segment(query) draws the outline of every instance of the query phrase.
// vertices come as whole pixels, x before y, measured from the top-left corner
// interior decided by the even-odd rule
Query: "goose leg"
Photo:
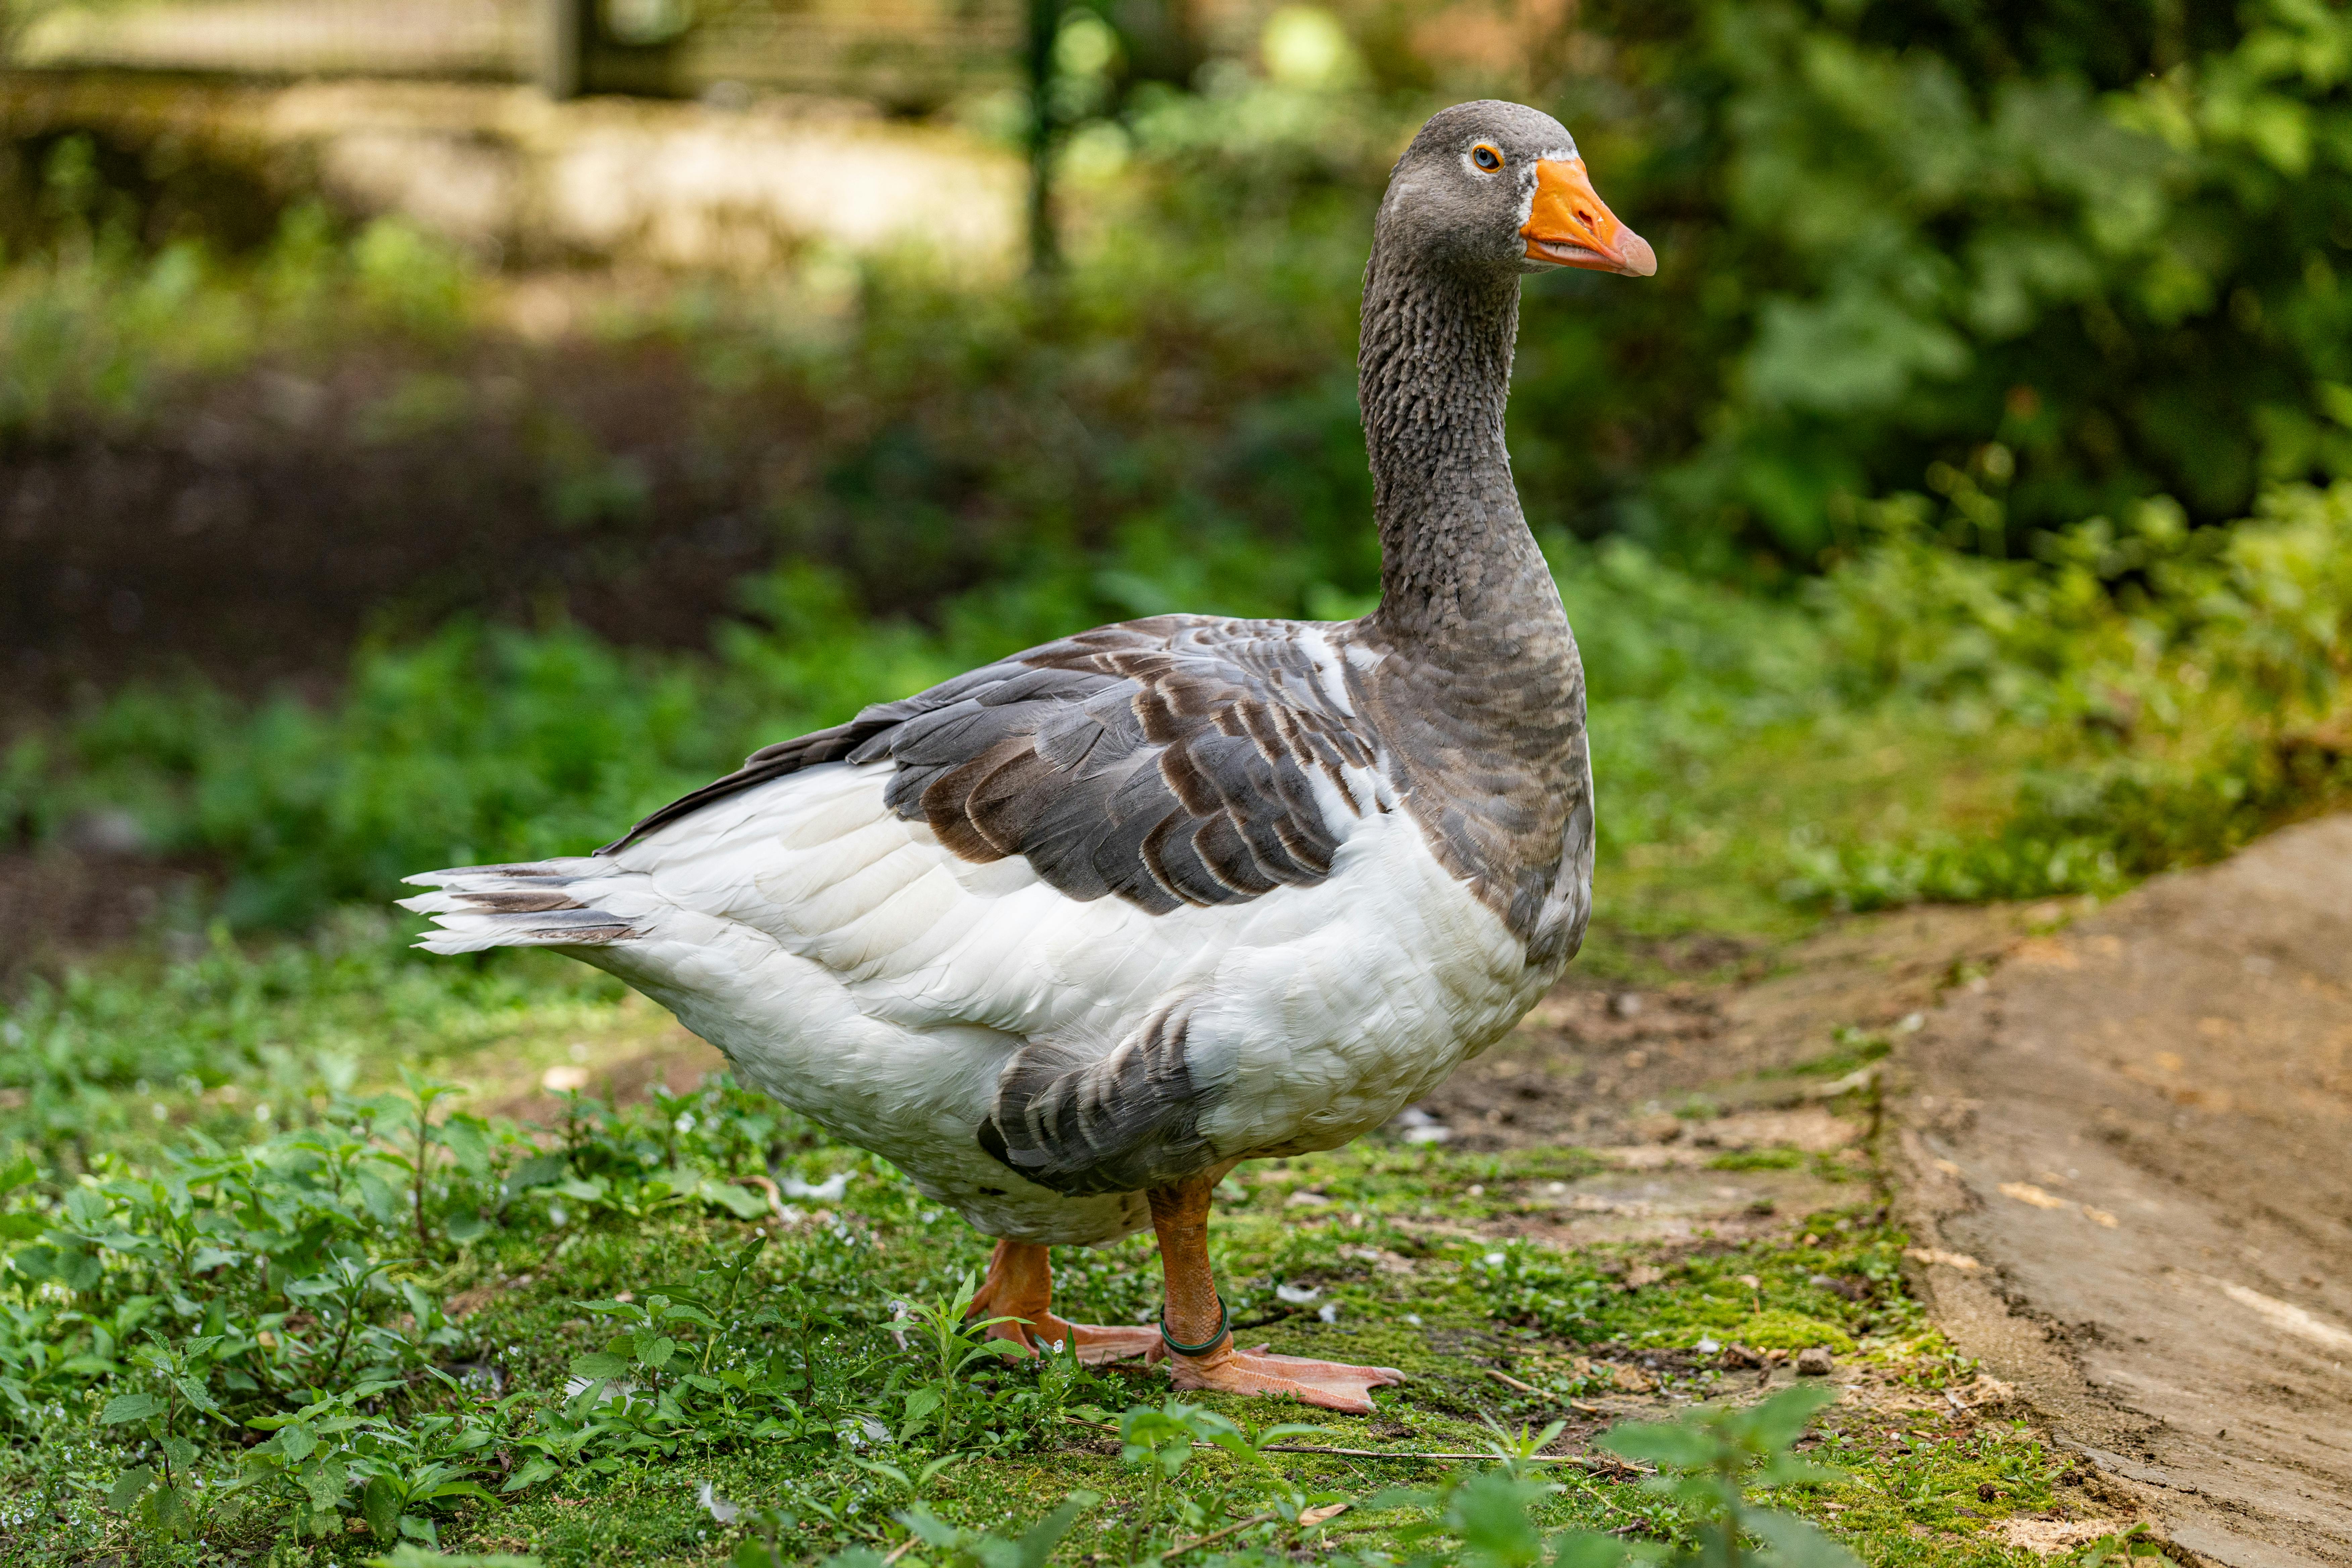
[[[1221,1172],[1148,1194],[1162,1260],[1167,1333],[1176,1343],[1198,1345],[1213,1339],[1206,1350],[1190,1354],[1163,1342],[1153,1345],[1151,1360],[1170,1363],[1174,1388],[1238,1394],[1285,1394],[1307,1404],[1355,1414],[1371,1415],[1370,1388],[1401,1383],[1403,1374],[1395,1369],[1347,1364],[1238,1349],[1229,1330],[1219,1331],[1225,1318],[1211,1269],[1205,1240],[1212,1192]]]
[[[1160,1343],[1157,1327],[1098,1326],[1068,1322],[1050,1311],[1052,1288],[1048,1248],[1042,1245],[999,1239],[984,1279],[974,1298],[970,1313],[979,1317],[1008,1317],[1017,1321],[991,1325],[987,1336],[1010,1342],[1024,1352],[1034,1353],[1040,1344],[1055,1345],[1075,1341],[1081,1363],[1097,1364],[1143,1353]]]

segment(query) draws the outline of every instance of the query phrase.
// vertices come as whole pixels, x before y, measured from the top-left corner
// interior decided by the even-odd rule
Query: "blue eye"
[[[1473,149],[1472,159],[1476,167],[1486,172],[1494,172],[1502,168],[1505,161],[1500,152],[1490,144],[1481,142]]]

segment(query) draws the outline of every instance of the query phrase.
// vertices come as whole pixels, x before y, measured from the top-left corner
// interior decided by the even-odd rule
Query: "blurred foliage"
[[[1908,500],[1874,509],[1870,542],[1818,579],[1805,604],[1780,603],[1700,583],[1625,542],[1596,550],[1554,535],[1555,567],[1590,668],[1603,850],[1614,918],[1641,919],[1626,872],[1680,847],[1695,875],[1841,906],[2111,890],[2138,875],[2223,854],[2277,820],[2352,786],[2352,737],[2342,725],[2352,661],[2352,485],[2275,492],[2260,516],[2227,530],[2188,531],[2171,508],[2144,507],[2125,531],[2096,522],[2049,537],[2046,562],[2000,561],[1953,552]],[[125,689],[49,736],[19,740],[0,766],[0,813],[48,837],[92,809],[131,810],[153,850],[207,857],[231,872],[228,915],[240,922],[300,921],[338,900],[384,899],[408,871],[585,850],[766,741],[832,721],[1073,624],[1104,595],[1245,611],[1266,607],[1130,539],[1076,587],[1055,576],[980,589],[944,606],[940,629],[865,616],[834,575],[788,567],[746,591],[758,617],[721,627],[709,658],[618,650],[582,632],[455,626],[419,644],[364,647],[336,702],[236,701],[206,687]],[[1998,736],[2024,773],[1958,816],[1931,800],[1926,823],[1891,834],[1868,819],[1862,744],[1893,749],[1892,773],[1932,778]],[[1831,826],[1791,833],[1789,817],[1810,802]]]
[[[552,349],[506,335],[507,281],[396,219],[349,230],[302,206],[241,258],[186,237],[158,243],[97,152],[58,141],[38,164],[47,237],[0,281],[0,442],[18,451],[142,439],[271,405],[213,391],[375,354],[399,369],[345,424],[313,419],[299,440],[367,449],[380,468],[442,464],[478,430],[512,430],[532,515],[460,521],[581,542],[549,594],[602,570],[615,580],[717,521],[763,542],[706,652],[646,652],[617,615],[593,637],[551,611],[535,626],[388,617],[328,702],[164,682],[119,690],[16,741],[0,763],[0,817],[20,841],[49,842],[93,811],[131,811],[149,847],[219,868],[236,922],[296,922],[431,865],[583,850],[761,743],[1079,626],[1172,609],[1340,618],[1369,608],[1378,571],[1349,360],[1363,238],[1391,152],[1433,101],[1488,89],[1546,102],[1578,130],[1603,191],[1665,258],[1656,280],[1559,274],[1529,283],[1510,430],[1517,470],[1588,657],[1601,809],[1604,918],[1759,921],[1774,899],[1822,907],[2109,889],[2152,870],[2210,857],[2345,788],[2352,385],[2337,318],[2352,13],[2290,1],[2087,8],[1688,3],[1590,9],[1510,60],[1448,58],[1390,12],[1282,11],[1257,65],[1211,59],[1181,86],[1131,60],[1118,6],[1074,13],[1058,58],[1072,268],[1049,288],[945,279],[932,258],[810,257],[769,292],[697,282],[605,299]],[[565,401],[583,384],[638,374],[648,395],[601,425]]]
[[[1172,182],[1229,225],[1247,204],[1337,187],[1368,205],[1401,136],[1437,101],[1484,93],[1538,101],[1571,126],[1615,210],[1658,244],[1661,275],[1639,288],[1582,274],[1547,278],[1528,289],[1513,440],[1532,513],[1589,533],[1629,526],[1676,553],[1720,565],[1759,549],[1804,567],[1851,539],[1864,502],[1927,484],[1948,493],[1962,476],[1993,503],[1971,544],[2018,551],[2034,532],[2168,494],[2199,524],[2243,513],[2265,481],[2339,478],[2352,460],[2346,302],[2337,283],[2352,235],[2343,217],[2352,168],[2352,13],[2312,0],[2149,0],[2103,7],[1861,0],[1806,4],[1680,0],[1598,5],[1549,26],[1522,13],[1509,48],[1470,49],[1467,11],[1359,6],[1336,46],[1293,7],[1267,32],[1264,78],[1213,63],[1194,95],[1133,87],[1117,110],[1132,148],[1151,167],[1219,177]]]

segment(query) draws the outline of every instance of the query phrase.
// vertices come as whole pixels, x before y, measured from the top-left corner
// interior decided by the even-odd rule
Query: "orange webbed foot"
[[[1393,1368],[1364,1366],[1269,1353],[1263,1345],[1249,1352],[1237,1350],[1229,1340],[1216,1349],[1199,1356],[1160,1352],[1170,1365],[1173,1385],[1179,1391],[1208,1391],[1246,1394],[1286,1395],[1310,1405],[1358,1415],[1374,1414],[1370,1389],[1402,1383],[1404,1374]]]

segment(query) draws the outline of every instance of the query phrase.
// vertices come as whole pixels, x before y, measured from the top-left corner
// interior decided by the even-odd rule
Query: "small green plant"
[[[950,1447],[967,1436],[978,1413],[972,1406],[986,1398],[972,1389],[965,1375],[975,1363],[998,1363],[1013,1352],[1008,1342],[986,1337],[989,1328],[1017,1321],[1010,1316],[971,1317],[971,1304],[979,1288],[977,1276],[967,1270],[951,1294],[915,1305],[910,1315],[924,1381],[906,1391],[899,1440],[908,1441],[929,1429],[940,1446]]]
[[[1819,1484],[1837,1479],[1838,1472],[1801,1459],[1791,1450],[1815,1414],[1838,1397],[1832,1388],[1800,1384],[1750,1407],[1705,1406],[1673,1423],[1622,1425],[1596,1438],[1596,1446],[1627,1458],[1655,1463],[1662,1473],[1646,1485],[1679,1503],[1697,1522],[1698,1547],[1675,1560],[1701,1568],[1859,1568],[1852,1554],[1802,1519],[1752,1504],[1750,1489]],[[1578,1568],[1598,1568],[1604,1561],[1599,1537],[1587,1537],[1578,1548]],[[1762,1540],[1760,1549],[1746,1544],[1750,1536]]]
[[[222,1412],[205,1386],[215,1353],[223,1343],[223,1335],[204,1335],[173,1343],[150,1331],[146,1342],[130,1352],[130,1366],[145,1374],[150,1389],[117,1394],[108,1401],[99,1418],[107,1426],[129,1426],[145,1430],[152,1440],[157,1464],[125,1468],[109,1493],[109,1506],[120,1513],[137,1510],[143,1526],[169,1537],[187,1532],[202,1505],[193,1486],[198,1449],[183,1428],[205,1418],[218,1419]]]
[[[1079,1518],[1101,1500],[1100,1494],[1079,1489],[1069,1494],[1058,1507],[1013,1537],[943,1523],[919,1502],[897,1516],[919,1540],[940,1553],[955,1568],[1044,1568],[1054,1550]],[[767,1568],[766,1564],[745,1563],[739,1552],[736,1568]]]
[[[1495,1468],[1457,1471],[1432,1490],[1391,1489],[1364,1500],[1362,1510],[1411,1507],[1425,1516],[1398,1531],[1401,1538],[1434,1548],[1423,1561],[1472,1568],[1615,1568],[1633,1562],[1660,1568],[1860,1568],[1851,1553],[1805,1521],[1778,1510],[1754,1506],[1751,1489],[1820,1484],[1838,1473],[1801,1460],[1790,1451],[1814,1414],[1836,1397],[1832,1390],[1799,1385],[1751,1407],[1704,1406],[1670,1424],[1620,1424],[1593,1439],[1595,1447],[1658,1467],[1643,1488],[1676,1505],[1689,1544],[1672,1545],[1586,1530],[1547,1532],[1537,1521],[1538,1510],[1567,1489],[1541,1478],[1537,1458],[1565,1428],[1559,1421],[1539,1431],[1494,1432]]]

